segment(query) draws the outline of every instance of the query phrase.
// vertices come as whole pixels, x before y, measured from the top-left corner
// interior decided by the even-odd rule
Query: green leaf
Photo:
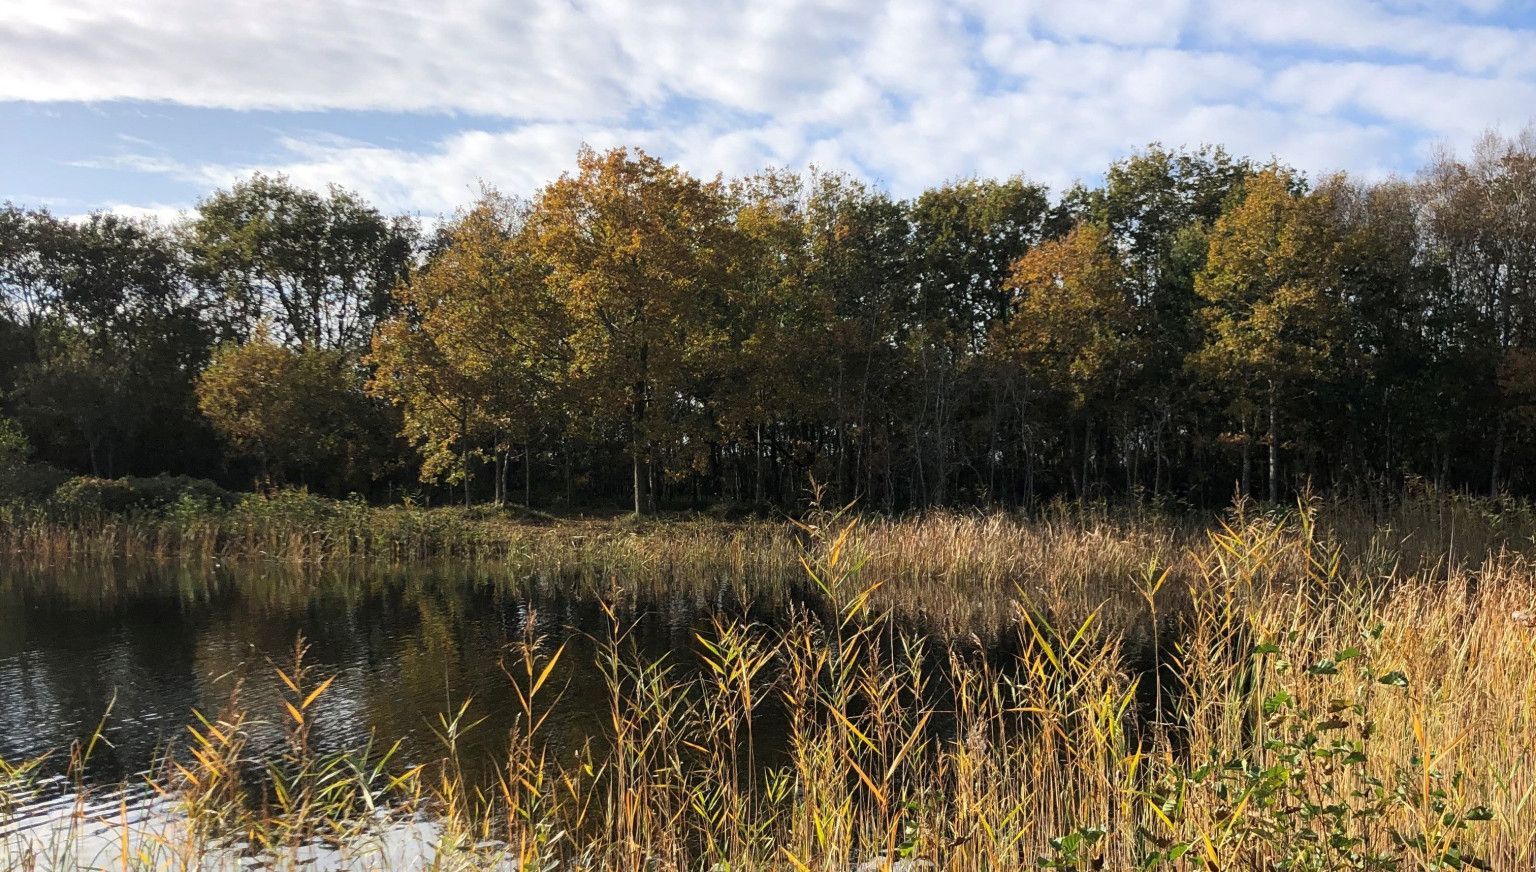
[[[1492,809],[1485,806],[1477,806],[1467,811],[1462,818],[1467,821],[1489,821],[1494,819],[1495,815]]]

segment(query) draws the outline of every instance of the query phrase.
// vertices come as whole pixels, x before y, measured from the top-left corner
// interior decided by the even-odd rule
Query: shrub
[[[226,508],[235,503],[234,495],[210,481],[184,476],[161,475],[147,478],[131,477],[116,479],[106,479],[84,476],[67,479],[54,490],[51,501],[54,507],[72,513],[124,513],[134,511],[160,512],[175,506],[185,506],[196,503],[210,510]]]
[[[69,473],[46,464],[28,463],[0,464],[0,503],[27,503],[36,504],[45,502],[59,486],[70,479]]]
[[[210,509],[225,509],[234,505],[237,499],[236,495],[208,480],[185,476],[159,475],[153,477],[124,479],[135,493],[136,507],[163,510],[179,503],[199,503]]]
[[[20,426],[14,419],[0,416],[0,470],[11,468],[23,463],[30,453],[30,444]]]
[[[245,520],[274,526],[310,528],[323,525],[336,514],[336,501],[310,493],[307,489],[282,489],[262,494],[246,494],[239,499],[236,511]]]
[[[52,500],[54,506],[67,512],[78,513],[121,512],[131,507],[133,500],[133,490],[124,480],[79,476],[65,481],[54,492]]]

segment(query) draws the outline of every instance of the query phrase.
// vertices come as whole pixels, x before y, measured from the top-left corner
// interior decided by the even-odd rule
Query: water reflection
[[[313,743],[323,751],[358,747],[370,737],[386,746],[401,739],[406,759],[433,760],[439,752],[431,727],[468,698],[471,720],[483,720],[460,747],[471,764],[495,766],[513,723],[513,691],[499,664],[508,645],[521,637],[533,616],[535,633],[569,645],[554,686],[567,688],[548,728],[556,745],[574,748],[598,735],[607,710],[591,637],[606,635],[608,622],[594,596],[556,596],[548,579],[511,578],[484,567],[444,566],[409,570],[345,567],[303,571],[268,565],[239,566],[147,563],[0,570],[0,759],[19,760],[54,751],[50,765],[63,769],[69,744],[90,734],[110,707],[103,744],[93,758],[89,777],[105,784],[148,769],[188,722],[193,709],[217,713],[238,683],[245,709],[260,718],[281,712],[280,689],[273,666],[286,664],[301,633],[310,646],[307,658],[316,679],[336,677],[311,714]],[[631,640],[646,659],[670,656],[684,662],[709,608],[739,609],[727,587],[623,606],[623,619],[637,623]],[[276,753],[283,738],[280,723],[253,721],[248,754]]]

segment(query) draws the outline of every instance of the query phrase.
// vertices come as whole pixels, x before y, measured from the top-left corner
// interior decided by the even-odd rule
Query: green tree
[[[897,506],[908,461],[921,448],[910,437],[910,371],[903,338],[910,323],[914,260],[911,256],[911,223],[906,205],[856,179],[839,173],[813,177],[805,208],[811,249],[809,282],[832,300],[833,318],[830,404],[833,446],[837,459],[835,479],[838,499],[867,498],[888,510]]]
[[[10,469],[27,460],[31,452],[31,446],[19,423],[9,417],[0,417],[0,469]]]
[[[1503,480],[1506,445],[1512,425],[1518,422],[1522,391],[1513,375],[1524,367],[1518,358],[1536,349],[1536,129],[1529,129],[1511,139],[1490,133],[1480,140],[1467,161],[1445,153],[1427,168],[1421,186],[1428,247],[1447,273],[1446,297],[1441,303],[1464,313],[1460,339],[1488,360],[1482,368],[1494,385],[1491,426],[1482,427],[1491,443],[1482,449],[1489,459],[1489,488],[1497,493]]]
[[[205,301],[186,280],[183,258],[173,233],[154,222],[98,213],[75,221],[58,221],[44,212],[11,212],[2,222],[12,279],[25,272],[29,290],[15,292],[16,312],[25,312],[12,327],[26,339],[9,363],[15,413],[25,423],[42,457],[59,464],[111,476],[119,471],[182,468],[196,461],[210,441],[196,423],[191,386],[212,344],[203,317]]]
[[[333,186],[324,194],[299,188],[284,177],[257,174],[201,201],[186,240],[196,275],[221,292],[230,309],[224,315],[236,337],[245,337],[260,323],[267,323],[274,337],[294,347],[325,347],[358,351],[366,349],[375,321],[387,315],[391,289],[408,271],[415,243],[416,229],[404,218],[388,219],[352,192]]]
[[[957,472],[977,462],[976,453],[986,453],[988,465],[996,454],[996,431],[1002,420],[1002,384],[987,377],[992,374],[979,364],[990,329],[1009,315],[1013,297],[1005,283],[1013,263],[1040,239],[1049,208],[1045,189],[1017,177],[1005,181],[969,180],[931,188],[919,195],[909,208],[912,233],[910,248],[915,285],[907,349],[913,357],[914,421],[921,423],[917,437],[929,446],[915,455],[919,480],[928,500],[941,504],[950,500]]]

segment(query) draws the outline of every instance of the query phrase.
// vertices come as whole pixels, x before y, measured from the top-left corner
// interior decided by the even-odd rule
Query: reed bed
[[[480,566],[514,582],[607,597],[721,599],[776,602],[807,587],[799,559],[813,528],[789,519],[728,522],[699,516],[656,520],[567,518],[558,520],[484,510],[377,507],[292,492],[247,496],[231,509],[186,502],[163,511],[122,514],[64,513],[20,505],[0,506],[0,553],[11,554],[17,566],[163,560],[196,566],[268,564],[317,578],[379,566],[410,567],[425,560]],[[1013,603],[1021,591],[1059,622],[1071,623],[1099,610],[1099,620],[1139,645],[1151,644],[1140,590],[1149,572],[1168,573],[1179,582],[1163,587],[1164,610],[1179,608],[1182,594],[1201,570],[1190,558],[1204,546],[1212,517],[1090,504],[1056,503],[1028,515],[1002,512],[938,512],[903,517],[863,516],[857,548],[865,576],[882,580],[874,605],[927,632],[993,638],[1016,622]],[[1411,489],[1389,499],[1302,500],[1358,576],[1399,579],[1429,573],[1449,578],[1504,550],[1522,551],[1536,541],[1536,510],[1530,503]]]
[[[659,661],[637,657],[623,609],[610,607],[610,629],[594,642],[607,707],[599,737],[575,748],[549,742],[545,723],[570,691],[550,678],[571,649],[564,640],[526,634],[509,645],[502,664],[520,707],[507,754],[489,782],[468,776],[459,743],[474,724],[467,705],[439,722],[440,755],[412,762],[379,747],[323,756],[309,746],[305,716],[329,682],[305,666],[302,642],[281,674],[289,693],[280,712],[248,713],[236,693],[222,712],[200,714],[148,783],[159,804],[158,822],[116,823],[82,783],[61,827],[19,833],[5,821],[37,788],[32,761],[0,767],[0,856],[14,868],[60,868],[60,862],[111,868],[352,868],[712,870],[1298,869],[1531,869],[1536,859],[1536,572],[1521,546],[1526,517],[1465,500],[1376,510],[1305,502],[1298,510],[1259,514],[1240,508],[1205,529],[1076,509],[1030,520],[978,515],[871,521],[826,512],[798,524],[648,531],[604,530],[563,557],[597,576],[627,555],[660,577],[705,566],[725,573],[796,567],[798,589],[773,624],[755,623],[724,607],[690,652]],[[257,715],[283,722],[289,742],[280,760],[247,760],[241,738]],[[777,748],[757,740],[770,719],[787,739]],[[990,622],[995,638],[963,633],[968,621]]]

